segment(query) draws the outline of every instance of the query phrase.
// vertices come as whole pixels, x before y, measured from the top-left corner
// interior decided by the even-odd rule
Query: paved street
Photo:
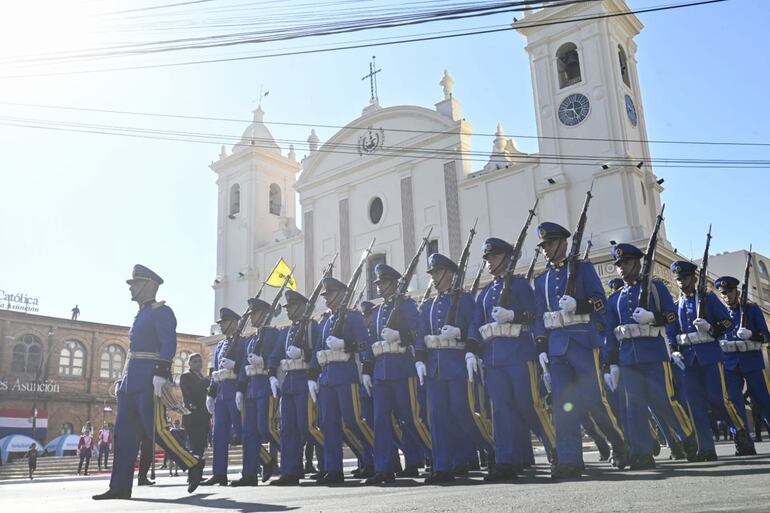
[[[687,464],[666,461],[667,449],[663,449],[658,470],[643,472],[613,472],[604,464],[596,463],[597,453],[586,453],[590,476],[579,481],[554,483],[549,480],[545,463],[539,460],[537,468],[512,484],[483,485],[478,474],[449,486],[422,486],[415,480],[401,480],[398,484],[384,487],[361,487],[355,481],[335,488],[313,486],[309,483],[297,488],[279,488],[261,485],[257,488],[201,488],[192,497],[185,494],[184,477],[170,478],[159,472],[157,485],[147,488],[134,488],[134,498],[130,501],[95,502],[89,497],[106,489],[109,478],[105,476],[39,479],[34,481],[3,481],[0,486],[3,508],[22,513],[47,512],[66,513],[158,511],[169,512],[278,512],[285,511],[312,512],[353,511],[357,513],[380,512],[538,512],[651,512],[770,511],[770,443],[758,444],[759,456],[738,458],[732,456],[732,444],[719,444],[720,461],[713,463]]]

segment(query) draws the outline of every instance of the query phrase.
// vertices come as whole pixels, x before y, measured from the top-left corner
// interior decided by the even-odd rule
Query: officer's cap
[[[696,265],[688,261],[683,261],[682,260],[673,262],[670,269],[677,277],[681,277],[689,275],[694,274],[697,269]]]
[[[489,255],[502,253],[509,254],[513,253],[513,247],[509,243],[504,240],[495,237],[491,237],[486,239],[482,246],[483,258],[486,259]]]
[[[375,305],[372,302],[368,301],[362,301],[359,306],[362,311],[367,314],[371,312]]]
[[[265,301],[257,298],[248,298],[248,304],[252,312],[260,310],[270,310],[271,305]]]
[[[427,272],[430,273],[439,270],[448,270],[452,272],[456,272],[458,268],[457,264],[451,259],[439,253],[434,253],[429,256],[428,261],[427,268]]]
[[[639,259],[643,257],[644,253],[638,248],[630,244],[625,243],[621,243],[612,247],[611,251],[611,255],[616,265],[620,260],[625,259]]]
[[[380,263],[375,266],[375,271],[377,278],[374,283],[378,283],[384,281],[390,280],[391,281],[398,281],[402,276],[397,270],[392,267],[384,263]]]
[[[234,320],[237,321],[241,319],[240,315],[234,311],[228,308],[224,307],[220,309],[220,318],[216,321],[217,323]]]
[[[323,290],[321,294],[325,296],[331,293],[347,291],[347,285],[344,283],[332,277],[325,277],[322,281]]]
[[[305,304],[309,301],[306,297],[299,293],[291,290],[286,290],[285,295],[286,302],[286,306],[300,304]]]
[[[541,246],[547,241],[563,239],[570,237],[571,233],[567,229],[556,223],[550,222],[545,222],[538,225],[537,232],[540,242],[537,246]]]
[[[132,278],[126,281],[129,285],[135,281],[144,280],[148,280],[153,281],[158,284],[163,284],[163,279],[157,274],[153,271],[146,267],[140,264],[136,264],[133,268],[132,273]]]
[[[739,280],[734,277],[730,276],[723,276],[718,278],[715,282],[715,288],[719,290],[727,290],[736,289],[739,284]]]
[[[614,278],[608,282],[608,285],[611,290],[617,290],[623,287],[624,286],[624,282],[622,279],[618,278]]]

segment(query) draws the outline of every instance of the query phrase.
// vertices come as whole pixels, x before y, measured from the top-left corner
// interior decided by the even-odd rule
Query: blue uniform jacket
[[[369,343],[365,352],[364,363],[364,373],[371,373],[375,382],[396,379],[403,379],[415,376],[414,359],[411,351],[401,354],[385,354],[375,358],[371,348],[373,343],[382,339],[380,333],[387,323],[393,307],[393,297],[391,300],[376,306],[373,310],[371,319]],[[401,344],[412,346],[416,339],[419,326],[419,313],[415,301],[410,298],[406,298],[400,309],[399,329]]]
[[[608,300],[606,318],[607,323],[605,337],[609,364],[619,364],[624,366],[638,364],[668,361],[669,356],[664,337],[640,337],[618,341],[614,332],[616,326],[636,323],[632,316],[633,312],[639,305],[641,282],[638,281],[632,285],[627,285],[619,291],[612,294]],[[652,286],[656,287],[659,304],[655,302],[655,294],[650,294],[649,310],[655,314],[655,320],[654,325],[661,326],[676,322],[676,309],[671,294],[663,283],[658,281],[653,281]]]
[[[273,327],[261,328],[265,332],[261,343],[261,347],[257,347],[259,336],[259,332],[248,339],[246,343],[246,351],[244,356],[244,360],[239,373],[239,389],[245,392],[247,398],[252,399],[263,398],[271,394],[268,375],[246,376],[245,368],[248,363],[248,356],[251,352],[262,357],[265,363],[265,369],[273,369],[271,375],[275,374],[274,369],[279,364],[274,361],[273,355],[275,348],[279,341],[279,330]]]
[[[313,355],[312,365],[320,370],[320,385],[339,385],[359,383],[359,375],[355,355],[360,351],[366,348],[369,337],[366,321],[360,312],[352,310],[347,312],[342,338],[345,342],[345,352],[350,354],[348,361],[344,362],[332,362],[323,367],[318,364],[317,357],[317,351],[328,349],[325,341],[330,334],[337,320],[337,315],[333,314],[322,321],[319,328]]]
[[[158,353],[159,359],[165,365],[169,365],[175,355],[177,346],[176,333],[176,320],[172,310],[162,302],[148,302],[141,306],[135,318],[129,333],[129,350],[135,352],[145,352]],[[126,372],[121,381],[118,391],[122,393],[131,393],[152,390],[152,381],[156,364],[155,360],[137,359],[130,359]]]
[[[504,337],[496,337],[483,343],[483,356],[484,364],[493,367],[509,365],[516,362],[524,362],[536,359],[536,347],[529,326],[535,315],[535,306],[533,290],[524,278],[514,277],[511,284],[511,308],[515,313],[514,323],[525,325],[527,330],[522,332],[518,338]],[[478,329],[483,325],[494,321],[491,315],[492,310],[498,304],[504,281],[502,277],[492,281],[481,291],[477,297],[468,337],[481,342],[482,338]]]
[[[419,331],[415,346],[418,355],[427,353],[427,375],[432,378],[448,380],[462,378],[467,380],[467,374],[465,360],[465,349],[428,349],[424,339],[426,335],[440,335],[442,326],[446,325],[452,297],[451,291],[429,299],[421,306]],[[460,302],[454,326],[461,330],[462,340],[466,340],[468,336],[468,330],[473,312],[474,302],[471,293],[463,292],[460,296]]]
[[[216,398],[219,400],[234,400],[235,394],[238,390],[238,380],[236,376],[236,379],[231,379],[219,382],[210,381],[210,389],[216,389]],[[220,360],[226,357],[229,347],[234,341],[230,338],[226,338],[218,343],[215,349],[213,363],[214,371],[220,370]],[[244,355],[244,348],[247,341],[242,338],[237,344],[234,354],[232,359],[235,361],[234,373],[238,376],[242,366]]]
[[[761,349],[752,351],[724,353],[725,359],[725,369],[730,370],[740,369],[744,373],[752,372],[765,368],[763,356]],[[750,340],[756,342],[770,342],[770,336],[766,322],[759,306],[753,303],[747,303],[747,328],[753,332]],[[740,327],[741,317],[741,309],[738,304],[736,307],[729,309],[729,313],[734,326],[726,333],[724,338],[727,340],[740,340],[737,336],[737,332]]]
[[[675,344],[675,349],[681,352],[687,365],[693,364],[697,360],[702,365],[706,365],[724,361],[724,356],[718,340],[726,331],[732,327],[732,323],[729,312],[722,302],[712,292],[708,292],[706,299],[706,311],[703,317],[713,326],[711,335],[717,339],[712,342],[683,346],[679,346],[676,338],[671,336],[674,332],[670,331],[669,342]],[[681,295],[678,301],[678,324],[676,328],[676,334],[683,333],[689,333],[697,331],[692,322],[697,318],[697,303],[696,293],[689,296]]]
[[[538,351],[545,351],[547,342],[548,355],[560,356],[565,354],[571,342],[589,349],[602,346],[603,341],[598,332],[598,327],[605,323],[604,315],[606,302],[605,290],[592,264],[588,262],[579,262],[575,296],[577,303],[576,314],[590,314],[592,322],[551,330],[545,330],[543,318],[545,311],[559,311],[558,301],[565,292],[568,279],[568,265],[557,266],[550,264],[545,272],[535,279],[535,320],[533,324],[534,335],[538,342]]]
[[[308,378],[308,370],[295,370],[287,372],[281,385],[281,390],[282,394],[295,394],[307,392],[308,388],[307,382]],[[287,327],[282,328],[279,332],[278,340],[275,346],[271,361],[276,362],[279,366],[281,359],[287,359],[286,349],[293,344],[294,337],[301,323],[298,321]],[[317,321],[311,319],[303,345],[303,353],[307,350],[312,353],[312,345],[319,328]]]

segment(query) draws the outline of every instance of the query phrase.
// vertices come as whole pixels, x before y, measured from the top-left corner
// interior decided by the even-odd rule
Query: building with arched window
[[[115,383],[122,375],[129,348],[129,327],[43,316],[0,309],[0,437],[13,433],[32,434],[32,407],[36,405],[35,437],[40,443],[66,432],[78,433],[87,420],[97,427],[104,421],[114,422],[116,410]],[[208,365],[208,351],[199,336],[177,333],[177,355],[172,363],[175,376],[186,370],[189,355],[194,352],[203,354],[205,369]]]

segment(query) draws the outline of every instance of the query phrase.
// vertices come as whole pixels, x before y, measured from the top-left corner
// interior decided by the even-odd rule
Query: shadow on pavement
[[[165,504],[184,505],[188,505],[203,509],[221,509],[229,511],[239,511],[243,513],[270,512],[279,512],[295,510],[300,508],[280,505],[266,504],[247,502],[243,502],[227,498],[220,498],[208,500],[209,494],[203,494],[180,498],[171,499],[149,498],[135,498],[129,499],[133,502],[144,502],[157,505],[158,510]]]

